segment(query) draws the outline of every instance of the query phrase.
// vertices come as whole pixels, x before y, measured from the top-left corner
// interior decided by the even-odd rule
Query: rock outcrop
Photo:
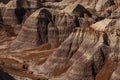
[[[51,14],[47,12],[50,12],[44,9],[40,9],[38,10],[31,15],[25,22],[23,25],[23,26],[17,37],[15,41],[12,41],[14,42],[10,45],[11,47],[12,48],[19,49],[23,48],[22,49],[28,48],[32,48],[45,43],[47,42],[47,28],[48,30],[47,26],[49,22],[48,18],[50,18],[51,17],[46,15],[48,14],[52,15]],[[39,21],[42,19],[44,19],[44,21]],[[43,11],[42,13],[42,10],[45,10],[45,12]],[[32,34],[29,36],[27,35]],[[47,20],[47,24],[46,22]]]
[[[42,73],[50,73],[56,70],[56,71],[63,67],[64,66],[69,62],[71,66],[65,74],[63,74],[62,78],[61,76],[54,80],[65,80],[63,79],[70,80],[74,80],[87,79],[94,80],[95,77],[97,73],[98,73],[102,66],[104,62],[104,53],[101,53],[101,49],[100,48],[103,44],[102,34],[97,33],[88,28],[82,30],[82,28],[81,28],[71,34],[62,44],[58,49],[58,50],[53,53],[53,55],[52,55],[48,58],[46,62],[39,67],[37,67],[37,70],[39,74]],[[87,48],[87,46],[94,46],[96,47]],[[87,30],[85,34],[83,31],[85,30]],[[96,50],[93,52],[92,48]],[[100,37],[98,37],[99,34]],[[97,36],[93,36],[94,35],[95,35]],[[88,44],[87,42],[88,39]],[[87,77],[84,76],[86,75]],[[91,50],[91,54],[90,52]],[[89,63],[89,67],[88,65]],[[50,67],[47,67],[48,66]]]
[[[12,47],[18,49],[16,48],[20,49],[16,46],[18,46],[25,49],[26,48],[28,47],[31,48],[44,44],[44,43],[54,44],[57,45],[63,42],[72,32],[75,27],[79,27],[80,26],[78,17],[85,17],[85,15],[84,15],[85,13],[88,17],[92,17],[92,14],[88,11],[82,6],[76,3],[72,5],[67,7],[59,12],[57,11],[55,11],[45,8],[42,9],[42,8],[33,13],[25,22],[23,25],[23,26],[15,41],[13,41],[13,43],[9,46],[12,46]],[[50,29],[52,25],[49,25],[49,23],[52,23],[55,31],[54,30],[52,34],[51,32]],[[52,37],[54,41],[55,40],[57,40],[53,42],[55,43],[52,43],[52,39],[51,39]],[[54,38],[51,36],[54,36],[54,32],[56,33]],[[73,8],[71,10],[67,9],[69,8]],[[27,35],[30,34],[32,33],[32,35],[30,36]],[[80,12],[81,9],[84,12]],[[56,27],[56,28],[54,27],[55,25]],[[56,42],[57,41],[57,44]],[[13,46],[14,45],[14,47]]]

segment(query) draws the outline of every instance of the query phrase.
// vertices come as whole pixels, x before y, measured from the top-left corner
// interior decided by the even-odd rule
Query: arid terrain
[[[0,0],[0,80],[120,80],[120,0]]]

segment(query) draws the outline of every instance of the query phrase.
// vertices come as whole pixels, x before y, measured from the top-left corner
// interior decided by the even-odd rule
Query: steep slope
[[[46,17],[49,17],[47,16],[46,15],[48,14],[45,14],[45,19],[44,17],[43,19],[45,20],[41,23],[43,23],[43,25],[39,25],[38,22],[40,22],[39,19],[40,13],[43,13],[44,15],[44,13],[41,11],[45,9],[40,9],[38,10],[31,15],[25,22],[23,25],[23,26],[15,41],[13,41],[13,42],[10,46],[11,48],[16,49],[22,49],[20,48],[24,49],[27,48],[25,49],[30,48],[32,48],[40,45],[41,44],[47,43],[46,42],[47,38],[46,40],[47,34],[46,35],[47,27],[48,23],[44,22],[49,19],[47,18]],[[46,34],[42,34],[43,33],[41,32],[40,31],[40,30],[44,30],[45,32],[42,32],[44,33]],[[32,33],[32,35],[28,36],[28,35]],[[40,33],[41,35],[41,36],[40,38],[39,31]],[[51,15],[50,12],[49,14]],[[41,39],[41,43],[40,41]]]

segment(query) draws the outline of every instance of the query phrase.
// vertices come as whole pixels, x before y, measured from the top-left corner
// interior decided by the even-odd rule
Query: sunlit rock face
[[[112,20],[113,19],[111,19],[106,19],[99,21],[94,24],[91,25],[92,28],[97,31],[105,31],[105,30],[108,25],[108,23],[109,25]],[[99,25],[99,26],[98,27],[98,25]]]

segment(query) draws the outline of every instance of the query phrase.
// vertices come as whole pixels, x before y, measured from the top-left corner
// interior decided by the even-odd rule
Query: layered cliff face
[[[64,41],[69,35],[72,31],[75,26],[75,23],[73,18],[72,17],[72,16],[67,15],[67,16],[63,14],[62,16],[55,16],[55,20],[57,21],[53,22],[52,17],[51,10],[48,10],[43,8],[43,9],[38,10],[31,15],[26,21],[23,25],[23,26],[15,41],[13,41],[13,43],[11,45],[12,48],[15,48],[16,51],[17,47],[19,49],[31,48],[36,47],[43,44],[47,43],[51,44],[51,45],[55,43],[56,45]],[[55,42],[52,43],[51,39],[56,39],[58,40],[57,43]],[[52,31],[51,32],[51,27],[54,27],[56,26],[56,28]],[[31,34],[31,36],[27,36],[30,34]],[[53,25],[54,23],[54,26]],[[57,36],[54,36],[55,35]]]
[[[18,35],[15,41],[13,41],[13,42],[10,46],[10,48],[13,48],[15,50],[19,49],[32,48],[36,47],[43,44],[48,43],[52,46],[58,45],[62,43],[71,33],[75,27],[79,27],[80,25],[78,17],[81,18],[79,17],[84,17],[85,15],[83,14],[86,14],[86,16],[90,17],[93,15],[83,7],[80,5],[75,3],[75,4],[72,5],[65,8],[65,9],[58,11],[60,12],[52,10],[51,9],[43,8],[40,9],[35,12],[29,17],[27,19],[23,25],[21,30]],[[71,7],[72,8],[71,10],[67,9]],[[28,34],[31,34],[31,36],[28,36]],[[78,11],[80,10],[84,12],[82,12]],[[51,30],[52,26],[53,28],[51,32]],[[57,40],[57,42],[55,41],[54,40]],[[52,42],[53,39],[54,42]]]
[[[7,4],[5,5],[5,9],[1,10],[3,15],[1,15],[1,19],[3,18],[3,23],[1,20],[0,34],[0,66],[17,80],[21,80],[25,79],[30,80],[119,80],[120,60],[119,62],[120,52],[120,14],[119,16],[120,10],[120,0],[85,0],[87,1],[81,0],[30,0],[32,1],[26,0],[12,0]],[[18,29],[15,25],[19,25],[19,31]]]
[[[60,69],[63,68],[65,65],[73,65],[68,69],[68,72],[66,72],[66,77],[67,77],[67,75],[69,75],[70,74],[71,76],[69,76],[69,78],[67,79],[67,78],[65,78],[67,80],[71,79],[71,80],[75,79],[75,80],[77,79],[77,80],[82,79],[85,74],[87,75],[86,71],[87,72],[88,69],[88,75],[89,75],[88,79],[91,78],[90,80],[93,80],[94,78],[93,78],[95,75],[94,76],[92,75],[92,67],[95,67],[96,70],[95,73],[96,72],[95,74],[97,73],[97,70],[99,71],[100,68],[101,68],[102,64],[104,63],[102,61],[104,61],[104,54],[103,53],[99,53],[99,49],[103,45],[103,41],[101,36],[103,35],[96,32],[94,32],[94,30],[87,28],[84,29],[84,28],[81,28],[81,29],[75,29],[75,31],[62,43],[61,46],[58,48],[58,50],[57,50],[53,53],[53,55],[50,56],[46,61],[44,64],[42,64],[41,66],[37,67],[37,70],[36,71],[38,71],[38,73],[45,73],[46,74],[46,73],[51,73]],[[93,59],[94,56],[98,56],[96,58],[98,57],[98,59],[95,59],[95,63],[93,63],[94,62],[94,59]],[[93,52],[93,50],[91,48],[94,48],[96,50]],[[96,68],[95,65],[92,65],[92,64],[96,64],[97,66]],[[83,72],[84,71],[84,68],[86,69],[85,73]],[[92,46],[91,48],[86,48],[90,46]],[[61,79],[59,78],[60,80],[64,80],[64,78],[63,79],[62,78]],[[100,61],[101,63],[98,62],[100,58]],[[89,64],[89,66],[84,66],[86,65]],[[83,31],[87,31],[85,33]],[[75,75],[76,77],[72,76]],[[93,36],[93,35],[96,35],[96,36]],[[76,76],[79,75],[79,77]],[[91,35],[92,33],[93,35]],[[101,40],[99,41],[99,39]],[[93,46],[95,46],[95,48]],[[97,53],[99,54],[97,55]],[[92,60],[93,62],[91,62]],[[47,66],[49,66],[48,68]],[[87,67],[89,68],[87,69]],[[98,69],[96,69],[98,67]],[[74,73],[76,73],[76,74],[74,74]],[[75,71],[75,72],[72,71]],[[90,74],[89,71],[90,71]],[[100,35],[98,36],[98,35]],[[93,38],[91,39],[91,38]],[[90,40],[92,40],[90,41]],[[88,43],[87,42],[88,41]],[[89,51],[89,50],[91,50]],[[90,52],[91,51],[91,53]],[[99,56],[101,56],[99,57]],[[84,61],[82,62],[82,61]],[[88,63],[87,62],[88,61]],[[84,63],[84,62],[86,62]],[[90,67],[91,66],[91,68]],[[80,69],[78,70],[78,69]],[[72,74],[73,73],[73,75]],[[99,37],[100,36],[100,37]],[[84,60],[85,59],[85,60]],[[97,63],[96,62],[97,62]],[[99,66],[98,66],[99,65]],[[80,67],[81,66],[81,67]],[[91,71],[90,70],[91,70]],[[65,76],[65,75],[64,75]],[[91,75],[91,76],[90,75]],[[73,77],[74,77],[74,78]]]
[[[36,4],[40,3],[36,1],[38,0],[33,1],[21,0],[22,1],[16,0],[12,0],[10,1],[6,4],[6,5],[4,9],[3,21],[5,25],[9,25],[9,26],[13,27],[14,31],[14,33],[18,34],[18,32],[19,32],[21,28],[21,24],[25,21],[28,16],[37,9],[43,5],[39,4],[39,6]]]

